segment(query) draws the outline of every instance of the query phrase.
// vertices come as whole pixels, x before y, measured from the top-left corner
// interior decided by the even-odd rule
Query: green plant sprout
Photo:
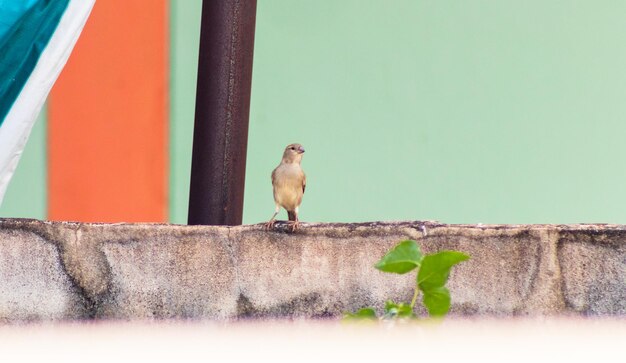
[[[373,266],[380,271],[399,274],[405,274],[417,268],[416,282],[414,294],[410,304],[399,302],[387,301],[384,308],[383,319],[417,318],[414,309],[420,290],[423,295],[422,301],[430,317],[443,317],[448,313],[451,302],[450,291],[445,287],[451,268],[460,262],[468,260],[471,256],[457,251],[443,251],[433,254],[423,255],[417,243],[412,240],[406,240],[401,242],[388,252]],[[378,319],[375,309],[370,306],[359,310],[355,313],[344,313],[344,320],[374,320]]]

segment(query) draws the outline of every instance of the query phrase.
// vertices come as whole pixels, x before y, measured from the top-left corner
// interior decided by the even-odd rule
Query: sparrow
[[[275,205],[275,212],[270,221],[266,223],[266,229],[270,229],[274,227],[276,215],[279,213],[281,207],[287,211],[289,221],[294,232],[299,226],[298,212],[306,186],[306,176],[301,167],[301,160],[305,151],[302,145],[295,143],[287,146],[284,151],[281,162],[273,171],[271,175]]]

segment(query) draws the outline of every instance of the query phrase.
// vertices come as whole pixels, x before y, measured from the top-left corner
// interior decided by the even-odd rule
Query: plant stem
[[[410,306],[413,311],[414,306],[416,302],[417,296],[418,298],[419,289],[417,285],[415,286],[415,290]]]

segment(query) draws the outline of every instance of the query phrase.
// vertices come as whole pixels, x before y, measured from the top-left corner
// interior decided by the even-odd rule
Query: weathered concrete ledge
[[[425,252],[452,249],[469,253],[473,258],[454,268],[449,283],[453,303],[451,313],[459,315],[496,315],[503,316],[532,314],[626,315],[626,225],[447,225],[434,222],[407,222],[340,224],[306,224],[295,234],[287,233],[279,226],[279,231],[267,232],[259,225],[229,227],[187,226],[159,224],[93,224],[14,219],[0,219],[0,321],[67,319],[205,318],[224,319],[247,317],[335,317],[346,311],[369,305],[381,307],[386,299],[410,301],[413,283],[412,274],[401,276],[382,273],[371,267],[385,252],[399,241],[408,238],[417,240]]]

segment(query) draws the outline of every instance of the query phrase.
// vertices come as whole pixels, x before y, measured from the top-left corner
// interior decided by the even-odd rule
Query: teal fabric
[[[70,0],[0,0],[0,127],[10,109],[27,81],[37,62],[55,30]]]
[[[25,13],[36,4],[40,0],[25,0],[21,1],[17,0],[0,0],[0,39],[4,39],[4,38],[7,33],[17,22],[22,16]]]

